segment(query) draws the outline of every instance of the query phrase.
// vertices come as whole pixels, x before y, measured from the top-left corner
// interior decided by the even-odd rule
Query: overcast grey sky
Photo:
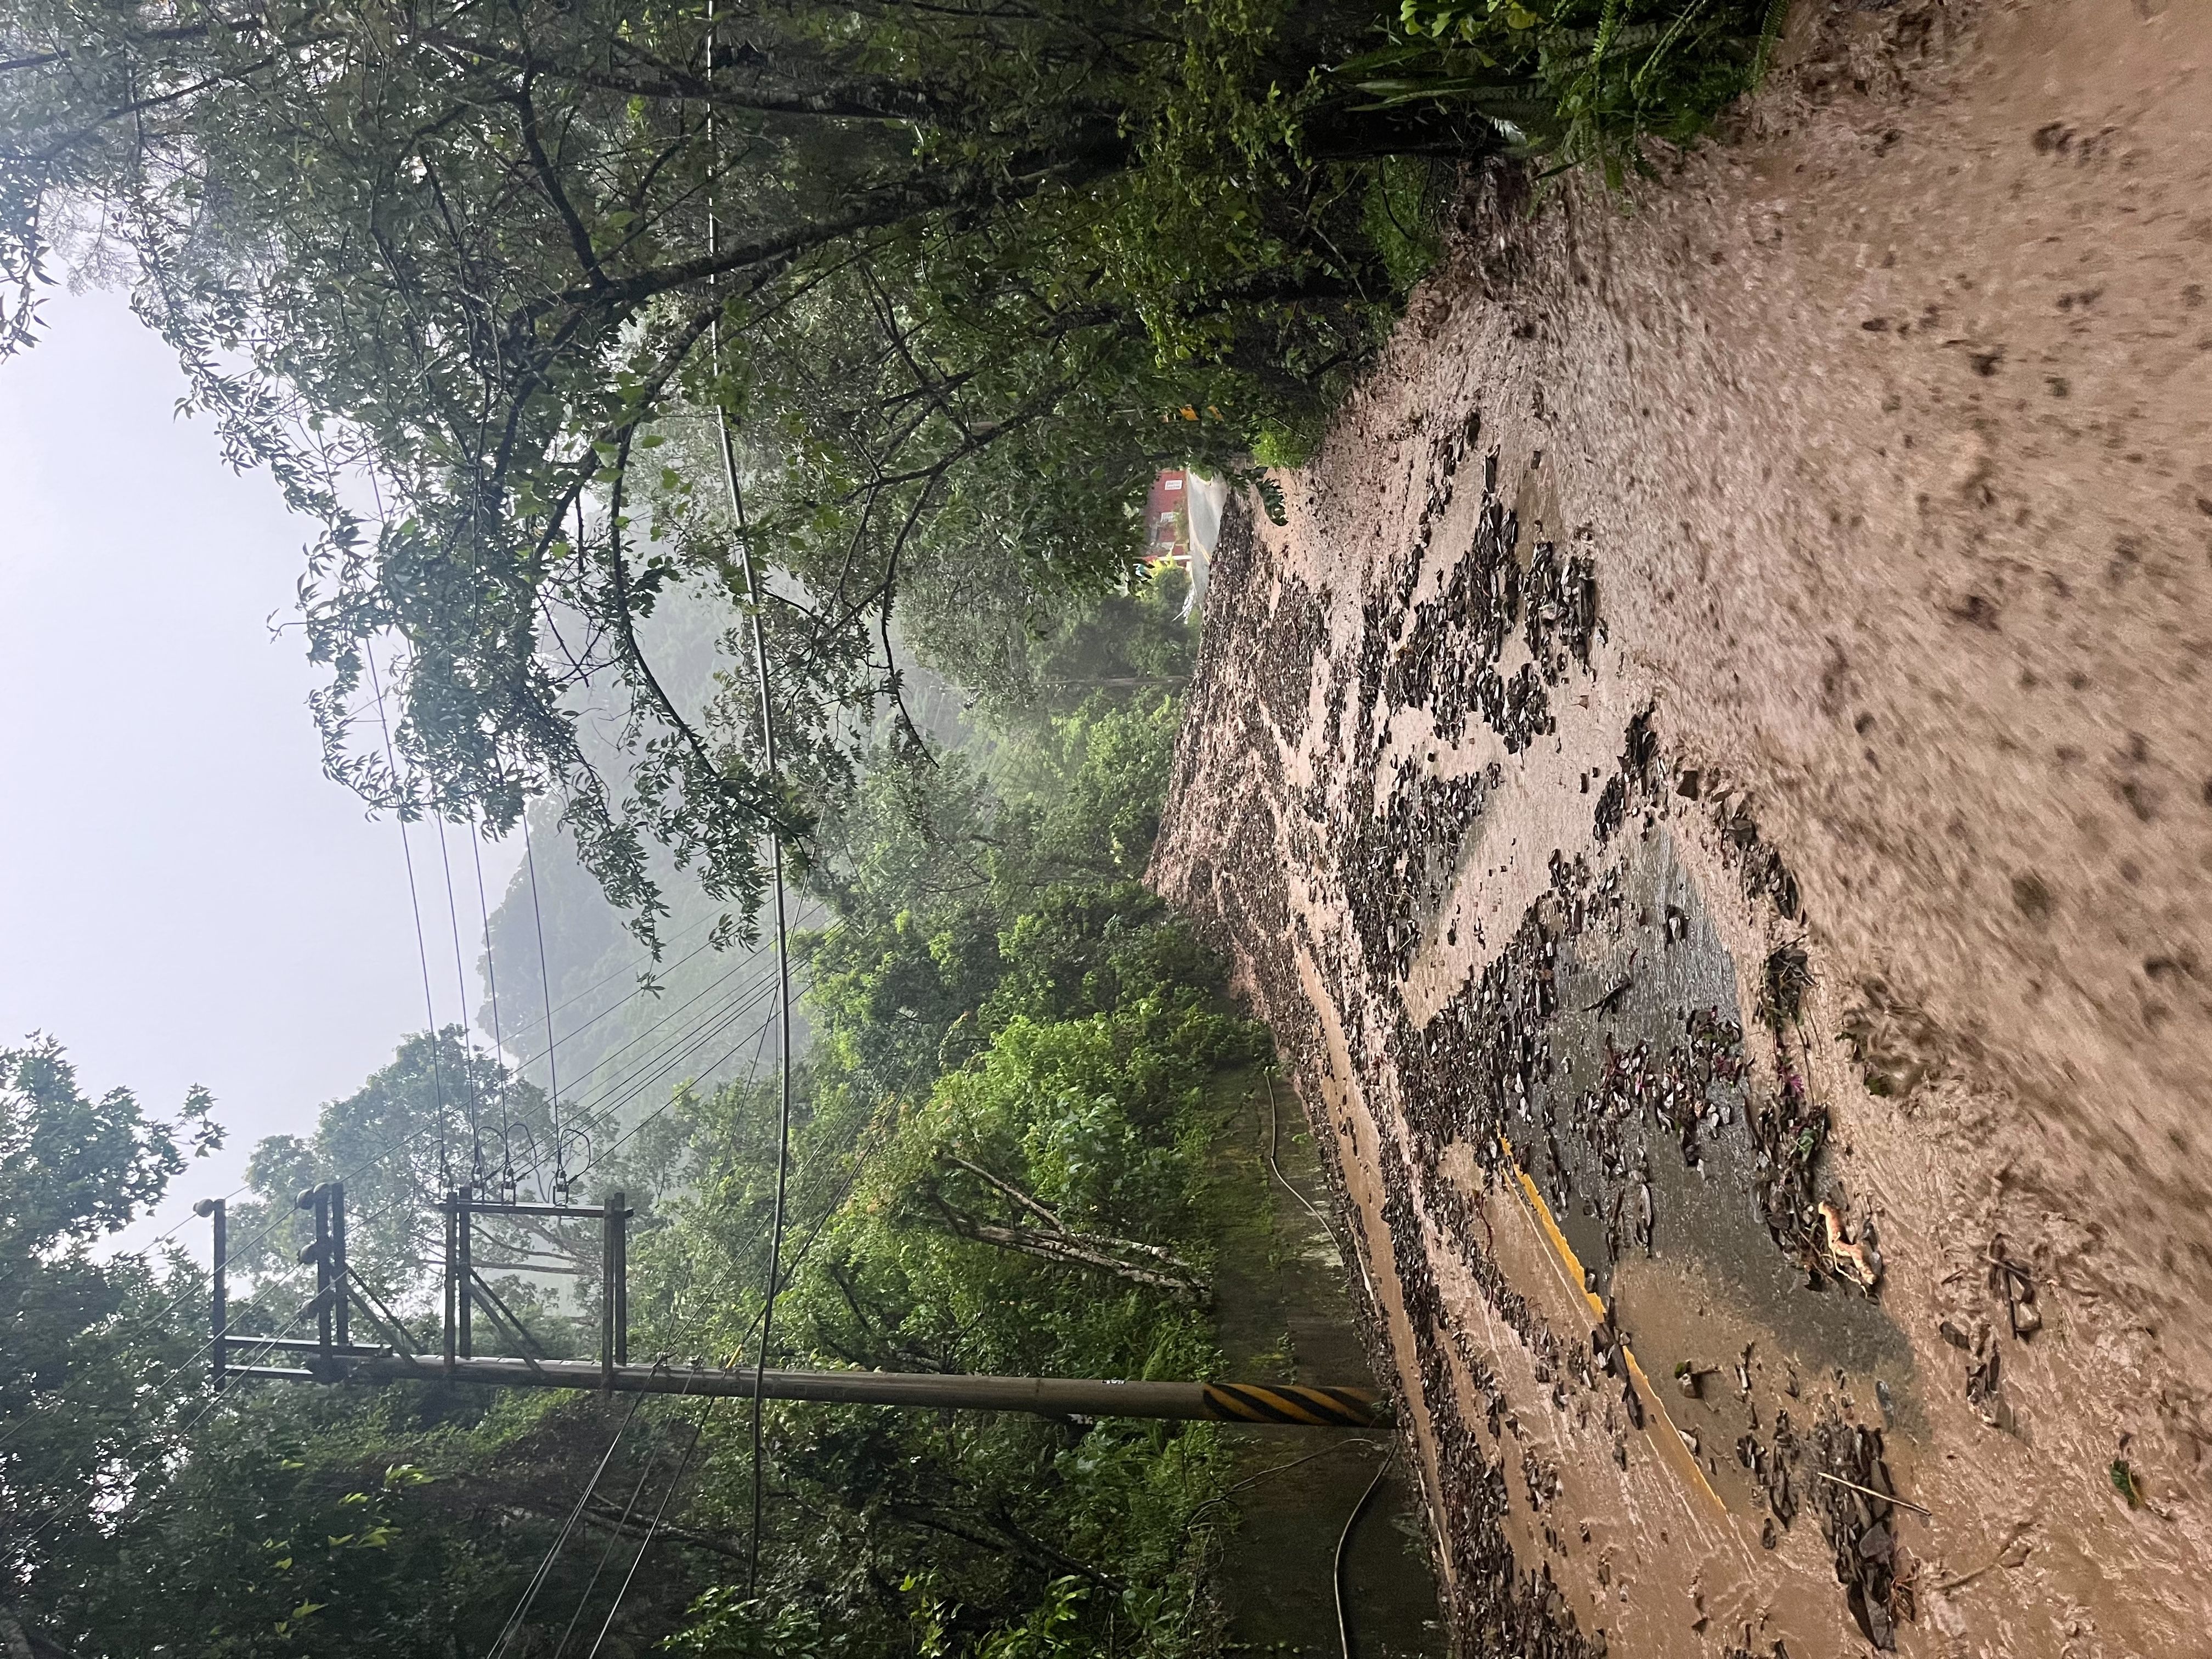
[[[89,1092],[128,1085],[154,1112],[170,1112],[193,1082],[213,1091],[229,1146],[181,1179],[162,1215],[129,1235],[138,1243],[179,1220],[195,1197],[234,1188],[257,1138],[308,1128],[320,1102],[352,1091],[425,1017],[398,830],[325,778],[305,697],[316,681],[296,632],[271,639],[270,622],[288,617],[312,526],[288,515],[267,477],[228,471],[208,422],[172,416],[185,384],[168,349],[112,295],[55,297],[41,344],[0,368],[0,1045],[41,1030],[65,1043]],[[439,1019],[461,1018],[443,902],[430,831],[416,830]],[[512,863],[502,854],[485,867],[495,901]]]

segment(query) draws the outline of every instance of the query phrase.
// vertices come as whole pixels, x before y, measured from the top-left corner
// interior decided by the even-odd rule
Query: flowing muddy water
[[[2152,0],[1799,9],[1776,80],[1730,134],[1626,211],[1568,190],[1529,210],[1504,173],[1471,186],[1451,258],[1309,469],[1289,480],[1290,525],[1225,529],[1155,881],[1229,946],[1291,1069],[1357,1248],[1370,1354],[1395,1375],[1459,1650],[1532,1655],[2177,1655],[2205,1651],[2212,1319],[2212,7]]]

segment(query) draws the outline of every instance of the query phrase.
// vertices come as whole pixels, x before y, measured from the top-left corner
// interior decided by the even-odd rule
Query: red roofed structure
[[[1146,560],[1152,563],[1168,562],[1187,569],[1191,562],[1192,546],[1188,498],[1193,482],[1191,474],[1182,469],[1160,471],[1151,486],[1146,509]]]

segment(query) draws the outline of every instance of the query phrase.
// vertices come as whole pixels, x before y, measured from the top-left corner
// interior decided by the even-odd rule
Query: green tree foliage
[[[1788,0],[1403,0],[1392,43],[1344,65],[1340,75],[1372,96],[1376,110],[1425,105],[1477,108],[1517,143],[1547,158],[1555,168],[1594,166],[1616,191],[1634,173],[1651,173],[1648,149],[1653,140],[1681,146],[1702,137],[1729,103],[1759,83],[1786,14]]]
[[[1088,974],[1114,975],[1115,957],[1180,932],[1153,932],[1163,908],[1137,884],[1155,837],[1176,718],[1172,698],[1124,708],[1101,696],[1076,714],[1051,720],[1002,754],[1003,796],[957,752],[934,767],[902,766],[890,755],[866,776],[854,811],[827,832],[817,877],[835,894],[843,926],[810,950],[811,1005],[821,1024],[817,1043],[881,1090],[899,1091],[922,1068],[959,1063],[987,1036],[986,1005],[1009,977],[1065,981],[1053,1014],[1090,1011],[1074,999]]]
[[[6,1215],[40,1263],[102,1277],[5,1355],[63,1354],[28,1383],[1,1372],[1,1604],[40,1659],[134,1659],[145,1653],[333,1659],[488,1653],[519,1609],[511,1654],[586,1646],[611,1620],[608,1652],[805,1656],[912,1652],[961,1659],[1212,1651],[1208,1575],[1233,1510],[1231,1451],[1210,1426],[794,1406],[770,1408],[759,1593],[746,1595],[753,1462],[745,1410],[672,1397],[643,1401],[420,1382],[375,1390],[246,1383],[211,1394],[200,1336],[205,1281],[184,1262],[89,1261],[83,1245],[155,1199],[183,1159],[179,1133],[144,1121],[126,1095],[86,1101],[52,1046],[8,1059]],[[1115,687],[997,731],[988,769],[957,750],[934,766],[894,748],[866,771],[852,812],[824,831],[812,872],[839,921],[807,943],[815,1043],[804,1065],[774,1364],[1068,1376],[1207,1376],[1219,1365],[1212,1297],[1227,1195],[1208,1158],[1228,1091],[1265,1042],[1224,1002],[1218,967],[1139,881],[1155,833],[1176,714],[1171,698]],[[360,1089],[321,1108],[312,1133],[263,1141],[231,1219],[235,1364],[269,1363],[247,1334],[295,1331],[307,1294],[300,1188],[345,1179],[356,1262],[427,1336],[437,1193],[496,1156],[495,1121],[548,1139],[550,1103],[453,1030],[413,1036]],[[757,1356],[777,1150],[773,1089],[683,1089],[623,1146],[593,1133],[584,1180],[635,1194],[631,1346],[648,1364]],[[596,1322],[595,1291],[556,1296],[507,1273],[499,1287],[542,1342],[556,1351]],[[530,1249],[596,1262],[591,1241],[492,1224],[478,1233],[478,1258]],[[1171,645],[1160,620],[1109,612],[1108,636]],[[1078,642],[1030,640],[1040,661]]]
[[[1224,1006],[1217,966],[1137,882],[1156,830],[1174,704],[1098,698],[1003,745],[998,777],[975,773],[957,752],[935,770],[873,767],[830,859],[842,926],[809,954],[815,1045],[807,1066],[778,1363],[1033,1375],[1199,1376],[1218,1365],[1209,1309],[1218,1199],[1205,1170],[1224,1078],[1261,1055],[1265,1036]],[[700,1601],[677,1649],[702,1655],[898,1651],[963,1656],[1203,1650],[1208,1639],[1201,1586],[1214,1529],[1200,1515],[1227,1486],[1228,1455],[1205,1425],[1081,1424],[789,1406],[775,1412],[770,1481],[798,1528],[772,1533],[762,1600],[719,1591]],[[734,1087],[682,1103],[675,1127],[690,1161],[639,1255],[643,1313],[689,1346],[741,1352],[757,1338],[772,1152],[770,1101]],[[709,1429],[693,1525],[741,1529],[750,1455],[735,1417]]]
[[[172,1179],[218,1139],[204,1091],[193,1090],[174,1124],[148,1118],[128,1090],[88,1097],[58,1043],[0,1051],[0,1650],[43,1659],[137,1659],[159,1654],[243,1659],[439,1659],[489,1650],[621,1418],[596,1401],[501,1401],[434,1385],[361,1392],[246,1387],[213,1395],[206,1361],[207,1278],[183,1256],[94,1251],[161,1198]],[[331,1174],[318,1155],[350,1156],[372,1133],[423,1133],[435,1109],[398,1110],[430,1046],[418,1037],[360,1094],[325,1109],[320,1133],[284,1177]],[[235,1237],[266,1276],[240,1285],[239,1328],[273,1329],[299,1291],[254,1232],[293,1213],[274,1195],[233,1212]],[[636,1652],[701,1588],[678,1565],[658,1574],[615,1626],[617,1651]],[[593,1592],[593,1631],[612,1596],[591,1583],[596,1548],[556,1564],[531,1631],[558,1630]],[[670,1438],[648,1416],[614,1448],[610,1480],[635,1482]],[[266,1171],[288,1161],[264,1142],[255,1164]],[[234,1362],[266,1359],[242,1341]]]
[[[149,1118],[128,1089],[88,1097],[58,1042],[34,1039],[27,1047],[0,1050],[0,1638],[13,1653],[27,1644],[42,1658],[62,1644],[51,1623],[76,1571],[103,1553],[102,1511],[131,1505],[160,1483],[191,1392],[147,1391],[148,1378],[167,1380],[187,1367],[197,1310],[186,1306],[204,1281],[185,1261],[126,1253],[101,1259],[94,1249],[155,1203],[191,1158],[221,1143],[204,1090],[191,1091],[175,1124]]]
[[[759,831],[796,832],[847,785],[868,697],[899,689],[890,641],[902,605],[935,618],[1021,615],[1024,596],[1110,587],[1138,552],[1133,509],[1162,462],[1229,459],[1266,433],[1310,426],[1385,322],[1403,276],[1373,234],[1377,157],[1478,155],[1496,143],[1490,124],[1427,106],[1389,109],[1318,73],[1371,29],[1368,9],[1279,0],[914,0],[530,3],[164,0],[21,0],[0,27],[0,332],[29,343],[38,284],[56,267],[128,276],[141,314],[172,340],[236,460],[267,465],[296,505],[327,524],[301,593],[311,652],[333,671],[318,705],[333,772],[363,792],[511,825],[530,796],[557,793],[592,872],[650,934],[659,898],[646,848],[672,846],[715,896],[749,911],[760,894]],[[787,775],[765,776],[753,738],[759,701],[739,658],[726,696],[688,703],[657,673],[640,630],[679,589],[767,626]],[[399,777],[356,736],[368,648],[387,639],[398,664]],[[579,730],[587,687],[634,763],[611,778]],[[732,420],[750,515],[741,532],[721,482],[720,416]],[[342,488],[357,468],[375,477],[380,522],[357,523]]]
[[[296,1659],[296,1656],[442,1655],[487,1647],[499,1628],[495,1601],[511,1592],[518,1565],[450,1522],[423,1492],[432,1477],[417,1466],[385,1462],[393,1425],[331,1401],[269,1397],[245,1413],[212,1417],[170,1476],[119,1513],[112,1528],[100,1577],[82,1587],[68,1611],[79,1655],[194,1654],[240,1659]]]
[[[1026,732],[1042,719],[1072,713],[1100,691],[1120,699],[1179,690],[1192,671],[1195,631],[1184,615],[1192,594],[1187,574],[1167,565],[1115,586],[1085,592],[1043,584],[1011,561],[999,567],[994,585],[972,584],[955,592],[926,585],[910,592],[902,605],[905,631],[927,652],[930,665],[956,684],[985,728]]]
[[[257,1143],[246,1175],[255,1198],[234,1207],[234,1257],[241,1271],[264,1279],[290,1276],[298,1249],[311,1237],[311,1219],[295,1206],[295,1195],[323,1181],[343,1179],[349,1197],[349,1255],[356,1266],[387,1284],[410,1287],[428,1272],[440,1246],[422,1232],[422,1216],[456,1185],[497,1191],[509,1174],[528,1179],[553,1164],[550,1125],[544,1096],[448,1029],[434,1036],[421,1033],[403,1042],[392,1060],[350,1096],[322,1107],[312,1137],[272,1136]]]

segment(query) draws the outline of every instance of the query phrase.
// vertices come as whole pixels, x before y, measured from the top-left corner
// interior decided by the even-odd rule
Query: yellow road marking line
[[[1657,1428],[1647,1422],[1646,1431],[1660,1449],[1662,1460],[1672,1462],[1725,1515],[1728,1507],[1711,1484],[1673,1422],[1660,1396],[1627,1345],[1614,1334],[1641,1401],[1656,1419]],[[1499,1139],[1509,1164],[1551,1249],[1565,1267],[1571,1288],[1580,1292],[1601,1326],[1607,1322],[1603,1300],[1587,1287],[1585,1271],[1538,1188],[1514,1157],[1512,1145],[1501,1133]]]

